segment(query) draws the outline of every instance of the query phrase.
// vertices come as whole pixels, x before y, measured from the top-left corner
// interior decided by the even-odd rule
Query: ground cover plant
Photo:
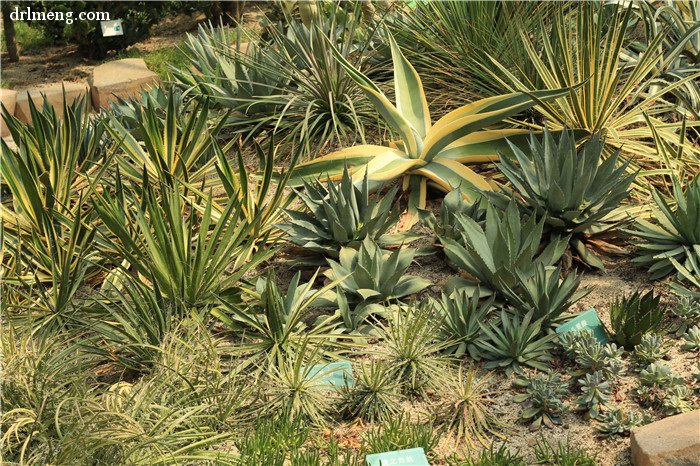
[[[83,99],[57,108],[39,100],[30,103],[31,124],[3,112],[10,138],[2,141],[0,337],[1,404],[0,458],[11,464],[100,464],[362,465],[367,454],[421,447],[433,465],[630,464],[629,431],[652,421],[698,409],[700,332],[700,179],[697,174],[697,11],[684,3],[498,4],[494,2],[317,2],[264,2],[245,7],[249,21],[204,21],[180,42],[179,57],[162,84],[95,113]],[[592,307],[602,326],[564,329]]]

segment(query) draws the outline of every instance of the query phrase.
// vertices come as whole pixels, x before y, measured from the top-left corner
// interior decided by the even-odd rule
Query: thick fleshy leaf
[[[394,82],[397,108],[400,113],[409,120],[421,138],[425,138],[427,132],[431,125],[430,115],[421,80],[415,69],[402,53],[391,34],[389,37],[391,48],[394,71]]]

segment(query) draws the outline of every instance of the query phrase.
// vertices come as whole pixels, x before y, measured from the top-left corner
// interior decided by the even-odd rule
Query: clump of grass
[[[366,449],[369,453],[390,451],[421,447],[427,453],[431,452],[437,446],[440,436],[440,432],[436,429],[432,423],[418,424],[412,423],[410,416],[402,414],[383,423],[378,427],[367,431],[363,439]]]
[[[190,66],[187,56],[181,51],[181,44],[167,46],[161,47],[156,49],[147,51],[142,51],[136,47],[132,47],[117,54],[114,59],[135,58],[142,58],[150,69],[159,75],[162,81],[172,81],[172,67],[180,69],[186,68]]]
[[[540,464],[558,466],[595,466],[598,464],[596,459],[597,455],[591,455],[584,449],[571,444],[570,439],[568,439],[564,442],[558,441],[554,443],[542,437],[536,441],[537,442],[534,448],[535,456],[539,465]]]

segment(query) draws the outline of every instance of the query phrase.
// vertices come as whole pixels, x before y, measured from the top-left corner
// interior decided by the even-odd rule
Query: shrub
[[[449,294],[443,293],[436,307],[437,311],[442,317],[441,336],[451,344],[445,351],[459,357],[467,354],[476,360],[479,355],[478,343],[484,338],[481,328],[482,323],[487,321],[489,314],[493,308],[495,298],[492,296],[480,304],[480,293],[478,289],[473,295],[467,289],[458,289]]]

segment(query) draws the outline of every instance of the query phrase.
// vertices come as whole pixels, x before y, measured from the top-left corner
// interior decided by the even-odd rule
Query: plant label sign
[[[116,20],[101,21],[100,24],[103,37],[119,36],[123,35],[123,31],[122,20]]]
[[[340,361],[324,364],[318,364],[311,367],[308,372],[307,379],[316,378],[323,384],[333,388],[337,389],[343,386],[351,387],[354,386],[354,381],[352,373],[352,364],[348,361]]]
[[[556,328],[556,333],[560,334],[562,333],[574,331],[590,330],[593,334],[594,338],[603,344],[608,342],[607,334],[594,308],[592,308]]]
[[[392,466],[396,465],[409,466],[430,466],[425,455],[423,448],[413,448],[404,450],[380,453],[372,454],[366,456],[366,466]]]

